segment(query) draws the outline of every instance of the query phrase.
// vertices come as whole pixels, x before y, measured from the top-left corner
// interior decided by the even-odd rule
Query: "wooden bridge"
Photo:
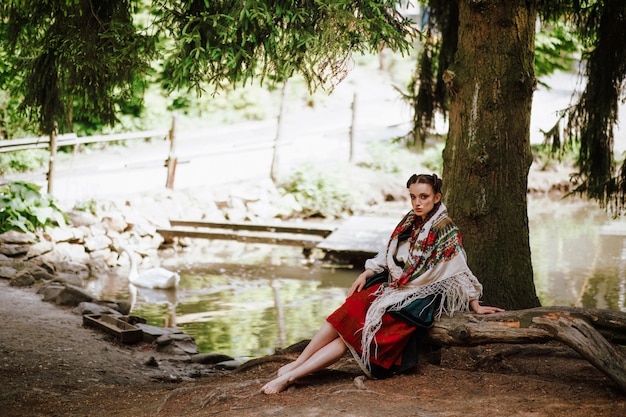
[[[166,239],[170,239],[182,237],[221,240],[233,240],[246,243],[259,243],[264,244],[298,246],[302,247],[305,256],[309,256],[314,249],[324,252],[324,260],[332,263],[360,265],[364,260],[374,256],[386,246],[389,236],[397,223],[397,219],[391,217],[361,216],[354,216],[344,221],[336,224],[322,224],[313,222],[295,223],[258,224],[250,222],[213,222],[178,220],[170,220],[170,228],[161,228],[156,231]]]

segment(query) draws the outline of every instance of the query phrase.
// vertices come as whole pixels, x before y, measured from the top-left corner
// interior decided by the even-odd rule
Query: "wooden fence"
[[[166,187],[171,189],[173,186],[177,159],[174,153],[175,131],[175,125],[176,117],[174,116],[172,120],[172,127],[168,130],[155,130],[121,133],[105,135],[99,135],[79,137],[74,133],[59,135],[55,132],[48,136],[44,136],[0,141],[0,153],[14,152],[23,150],[48,148],[50,152],[47,177],[47,192],[52,194],[54,181],[55,161],[58,148],[65,146],[77,146],[82,144],[111,142],[138,139],[163,138],[164,136],[170,143],[170,151],[165,162],[167,169]]]
[[[0,153],[12,152],[33,149],[50,149],[47,177],[47,192],[52,194],[55,175],[55,162],[57,151],[59,147],[71,146],[75,147],[82,144],[113,142],[139,139],[164,138],[169,141],[169,151],[165,161],[167,172],[165,184],[166,188],[173,189],[177,163],[178,159],[175,152],[176,135],[176,117],[174,114],[169,131],[164,129],[80,137],[73,133],[59,135],[55,132],[48,136],[44,136],[10,140],[0,140]],[[267,143],[242,146],[229,152],[245,151],[253,149],[270,148],[274,150],[270,172],[270,176],[273,180],[277,162],[277,148],[288,143],[281,138],[281,130],[283,108],[282,104],[285,100],[284,93],[281,99],[281,107],[277,119],[276,134],[273,140]],[[353,161],[354,153],[355,119],[357,96],[355,92],[351,106],[351,121],[348,128],[349,142],[349,160]]]

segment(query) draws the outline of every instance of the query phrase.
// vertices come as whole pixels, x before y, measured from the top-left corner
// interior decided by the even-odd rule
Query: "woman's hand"
[[[367,269],[359,275],[351,286],[349,291],[348,294],[348,298],[356,292],[360,292],[363,288],[366,282],[366,280],[369,276],[373,275],[373,271]]]
[[[505,310],[497,307],[485,306],[481,306],[478,301],[479,300],[473,300],[469,303],[473,311],[478,314],[491,314],[505,311]]]

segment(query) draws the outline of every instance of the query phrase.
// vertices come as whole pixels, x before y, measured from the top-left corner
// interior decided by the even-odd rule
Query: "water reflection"
[[[209,269],[183,271],[175,300],[148,298],[153,295],[138,288],[132,313],[147,318],[149,323],[161,326],[176,322],[177,327],[194,336],[200,352],[220,352],[243,358],[256,357],[272,353],[277,347],[284,347],[310,337],[317,331],[325,317],[344,301],[346,289],[355,277],[354,270],[333,270],[320,267],[266,266],[218,264]],[[300,251],[293,249],[294,258],[301,256]],[[255,273],[268,278],[251,278]]]
[[[607,213],[590,203],[575,199],[555,200],[545,197],[529,199],[530,242],[535,281],[538,295],[543,305],[566,305],[593,308],[601,308],[625,311],[623,295],[620,299],[620,286],[624,286],[626,263],[624,252],[626,233],[626,223],[622,220],[615,220]]]
[[[164,259],[169,269],[180,269],[181,281],[177,291],[151,290],[130,287],[124,274],[89,284],[91,290],[105,298],[130,298],[133,302],[133,314],[147,318],[150,324],[162,326],[175,326],[194,336],[200,352],[219,352],[243,359],[257,357],[272,353],[278,347],[284,347],[313,336],[327,315],[343,302],[348,288],[360,270],[332,269],[319,266],[306,266],[300,249],[262,245],[245,245],[234,242],[216,242],[209,245],[205,243],[199,247],[190,247],[188,253]],[[530,240],[537,293],[543,305],[564,305],[605,308],[626,311],[626,222],[613,220],[607,213],[591,204],[576,200],[552,200],[545,197],[529,199]]]

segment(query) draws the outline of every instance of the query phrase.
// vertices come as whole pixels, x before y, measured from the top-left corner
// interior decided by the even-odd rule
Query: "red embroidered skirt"
[[[401,364],[403,351],[416,328],[388,313],[384,314],[380,330],[376,333],[369,360],[372,364],[388,369]],[[378,289],[379,285],[374,285],[369,288],[360,291],[347,298],[343,305],[330,315],[327,320],[341,336],[360,356],[362,352],[361,337],[366,314],[371,304],[375,298],[372,294]]]

